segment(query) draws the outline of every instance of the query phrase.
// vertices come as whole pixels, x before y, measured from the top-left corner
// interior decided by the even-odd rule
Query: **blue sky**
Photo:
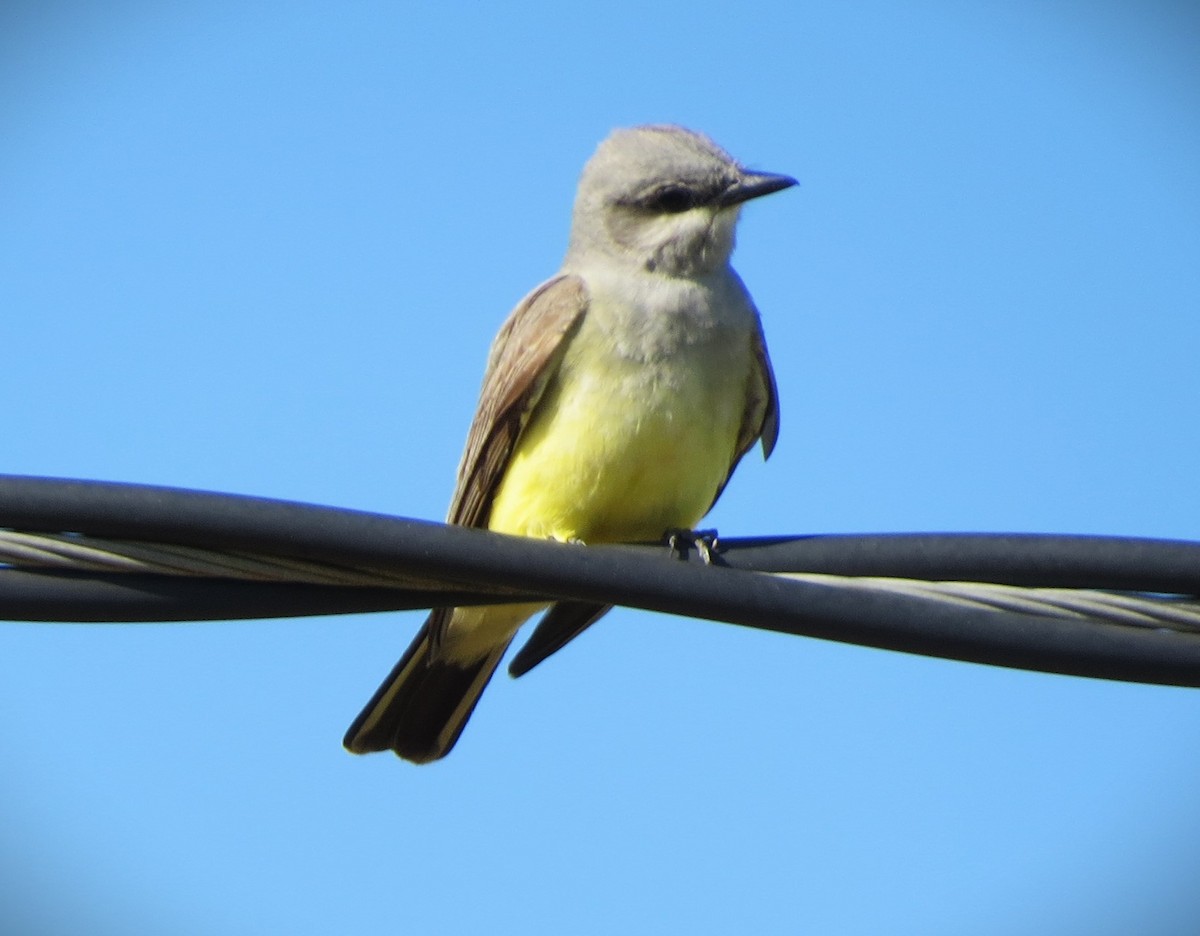
[[[443,516],[492,334],[517,299],[558,267],[579,167],[611,127],[668,120],[703,130],[751,166],[796,175],[802,186],[746,208],[736,263],[761,308],[782,394],[782,438],[769,464],[749,456],[709,519],[724,534],[962,530],[1125,534],[1200,539],[1197,347],[1200,335],[1200,15],[1185,3],[708,3],[442,4],[75,4],[8,3],[0,17],[0,395],[5,401],[0,470],[241,492],[435,519]],[[0,626],[0,861],[5,869],[0,919],[11,933],[450,933],[1193,934],[1200,914],[1192,870],[1200,858],[1200,698],[1196,692],[997,670],[621,610],[523,681],[496,680],[452,757],[429,768],[342,752],[341,734],[420,623],[416,613],[268,622],[125,626]]]

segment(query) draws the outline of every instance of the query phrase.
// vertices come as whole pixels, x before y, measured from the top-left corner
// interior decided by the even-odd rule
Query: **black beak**
[[[722,207],[738,205],[752,199],[780,191],[798,184],[794,177],[778,174],[744,171],[739,181],[724,191],[718,198],[718,204]]]

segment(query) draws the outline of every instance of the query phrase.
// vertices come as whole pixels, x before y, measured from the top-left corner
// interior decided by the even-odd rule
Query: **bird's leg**
[[[714,554],[718,547],[718,531],[714,529],[702,530],[672,529],[665,532],[665,541],[671,554],[681,559],[686,559],[689,546],[697,551],[705,565],[714,565]]]

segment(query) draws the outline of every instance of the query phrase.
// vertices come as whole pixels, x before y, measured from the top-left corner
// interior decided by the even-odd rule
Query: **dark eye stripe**
[[[675,185],[661,188],[650,195],[646,202],[646,207],[652,211],[664,213],[680,213],[696,206],[701,200],[695,191],[683,186]]]

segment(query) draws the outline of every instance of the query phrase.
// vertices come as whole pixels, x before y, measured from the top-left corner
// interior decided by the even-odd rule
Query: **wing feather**
[[[751,341],[756,366],[752,375],[745,419],[739,441],[739,457],[752,446],[756,438],[760,438],[764,460],[769,458],[777,442],[780,429],[778,394],[776,382],[760,321],[758,321]],[[761,419],[755,414],[761,413]]]
[[[459,468],[456,488],[448,514],[448,522],[469,526],[486,526],[495,493],[521,434],[585,313],[589,299],[583,281],[575,275],[561,275],[541,284],[520,302],[503,325],[492,345],[476,413],[469,431]]]
[[[761,440],[764,460],[769,457],[775,446],[779,433],[779,412],[777,388],[760,321],[756,321],[756,326],[751,338],[753,363],[747,384],[745,406],[734,455],[725,478],[716,492],[709,510],[716,503],[741,459],[757,441]]]

